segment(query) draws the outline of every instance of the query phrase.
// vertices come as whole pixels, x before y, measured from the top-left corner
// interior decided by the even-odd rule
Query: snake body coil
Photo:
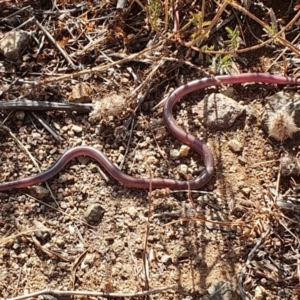
[[[60,170],[64,168],[67,163],[76,157],[83,155],[88,156],[94,159],[116,180],[126,186],[145,189],[150,188],[150,183],[153,189],[159,188],[182,189],[199,189],[209,182],[212,176],[214,168],[214,162],[212,154],[209,148],[200,140],[186,132],[177,125],[174,119],[172,112],[174,105],[184,96],[194,91],[212,86],[217,86],[221,84],[237,84],[249,82],[256,82],[286,85],[295,85],[300,84],[300,81],[292,78],[260,73],[247,73],[238,75],[227,75],[201,79],[190,82],[177,88],[166,100],[163,112],[163,116],[165,124],[169,131],[179,140],[190,147],[202,157],[206,169],[197,177],[189,181],[182,181],[171,179],[155,178],[151,179],[145,178],[135,178],[125,174],[112,164],[108,158],[103,153],[92,147],[86,146],[75,147],[65,152],[54,166],[39,174],[26,178],[16,180],[10,182],[0,183],[0,191],[21,188],[41,183],[55,176]]]

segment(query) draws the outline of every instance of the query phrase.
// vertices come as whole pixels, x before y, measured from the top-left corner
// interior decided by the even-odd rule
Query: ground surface
[[[278,159],[282,153],[297,155],[300,137],[297,133],[282,143],[269,137],[265,127],[264,112],[267,98],[284,88],[271,85],[248,84],[234,86],[229,95],[246,109],[228,129],[209,129],[204,126],[198,113],[198,106],[205,93],[200,91],[186,97],[176,107],[174,114],[179,125],[208,144],[214,155],[216,166],[213,178],[200,192],[157,190],[151,192],[125,187],[110,177],[102,175],[96,162],[86,157],[77,158],[47,183],[57,202],[46,189],[28,188],[0,193],[0,297],[10,299],[45,289],[68,291],[94,291],[112,293],[140,292],[162,287],[169,288],[150,296],[135,296],[136,299],[297,299],[299,276],[297,267],[299,239],[298,218],[293,212],[280,210],[270,192],[277,189],[282,195],[291,187],[289,177],[278,180],[279,164]],[[282,44],[270,43],[260,49],[232,56],[228,65],[212,54],[206,55],[185,45],[193,31],[190,27],[176,37],[167,40],[150,29],[155,27],[150,13],[135,1],[126,4],[128,14],[115,14],[115,3],[108,1],[56,1],[56,5],[50,1],[41,2],[39,8],[29,1],[20,4],[9,1],[3,5],[0,23],[3,34],[34,16],[51,33],[82,71],[104,65],[103,70],[95,70],[63,79],[58,76],[77,72],[70,68],[57,48],[41,33],[37,23],[28,23],[22,30],[36,31],[36,40],[16,62],[1,56],[2,89],[10,88],[1,95],[3,100],[22,99],[60,102],[73,98],[75,85],[84,81],[90,90],[83,93],[101,106],[98,118],[85,113],[60,111],[36,112],[60,137],[59,141],[28,112],[0,110],[0,183],[39,173],[28,153],[32,155],[43,171],[52,166],[66,149],[81,145],[91,145],[101,150],[126,173],[135,176],[185,179],[188,174],[195,178],[201,171],[202,159],[191,150],[186,154],[182,144],[168,133],[162,122],[162,106],[154,107],[177,87],[194,79],[217,74],[256,71],[291,75],[296,69],[296,54],[290,50],[270,68],[276,57],[285,49]],[[250,11],[267,24],[271,23],[267,8],[272,8],[276,19],[284,26],[296,15],[296,2],[286,4],[282,1],[253,2]],[[241,49],[262,43],[263,30],[249,18],[248,23],[242,20],[240,25],[247,43]],[[178,1],[181,29],[191,14],[201,10],[201,0],[188,3]],[[222,28],[208,38],[207,45],[219,51],[227,32]],[[108,64],[150,47],[149,41],[155,44],[164,41],[158,48],[114,65]],[[217,10],[215,1],[206,1],[207,20],[211,20]],[[16,18],[3,19],[27,5],[33,9],[18,13]],[[74,9],[80,7],[80,11],[51,14],[51,11]],[[124,130],[124,124],[131,119],[135,120],[134,126]],[[173,16],[166,27],[168,33],[172,35]],[[91,211],[96,213],[96,220],[90,221]],[[286,38],[290,41],[297,35],[292,32]],[[103,296],[98,299],[116,299],[111,296]],[[231,29],[238,23],[233,18]],[[162,12],[158,18],[166,21]],[[264,3],[265,9],[260,8],[259,3]],[[163,28],[158,28],[156,32],[163,32]],[[206,94],[216,91],[210,88]],[[137,108],[137,100],[143,103]]]

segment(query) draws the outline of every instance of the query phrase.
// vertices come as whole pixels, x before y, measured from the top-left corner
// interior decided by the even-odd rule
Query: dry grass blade
[[[36,113],[32,112],[31,113],[36,120],[53,136],[57,141],[61,141],[62,139],[58,133],[45,121],[42,117],[37,115]]]
[[[132,60],[138,58],[144,54],[153,50],[157,48],[163,44],[163,42],[160,42],[143,50],[137,53],[136,53],[129,55],[123,59],[110,63],[107,64],[103,66],[99,66],[72,73],[73,74],[68,74],[54,78],[50,78],[43,80],[42,80],[37,84],[42,85],[47,85],[54,82],[57,82],[69,79],[71,79],[84,75],[90,74],[107,71],[109,69],[115,66],[124,64],[131,61]]]
[[[170,285],[172,286],[157,287],[147,291],[135,292],[115,292],[109,293],[111,292],[84,291],[80,290],[76,291],[55,290],[47,289],[31,293],[21,296],[6,298],[6,300],[21,300],[39,296],[44,295],[50,295],[58,297],[67,296],[74,296],[109,297],[116,297],[120,298],[133,297],[140,297],[152,295],[160,293],[168,290],[173,289],[177,286],[175,285]]]
[[[34,228],[30,229],[24,230],[16,234],[12,234],[5,237],[1,237],[0,240],[0,245],[6,245],[6,244],[11,242],[11,241],[16,239],[17,238],[22,237],[22,236],[31,234],[36,231],[36,228]]]
[[[28,230],[23,230],[23,229],[16,218],[15,221],[15,225],[22,235],[27,241],[32,243],[41,251],[47,256],[51,258],[59,258],[60,260],[68,262],[72,260],[71,258],[66,255],[62,255],[53,251],[50,250],[46,247],[42,245],[41,244],[36,238],[33,234],[29,235],[23,233],[28,232]],[[39,228],[35,228],[34,231],[35,231]]]
[[[219,20],[222,13],[223,13],[227,6],[230,2],[229,0],[224,0],[226,1],[223,1],[221,6],[218,10],[212,21],[210,23],[208,27],[203,29],[203,33],[201,33],[201,35],[191,42],[184,44],[188,47],[191,47],[195,45],[201,41],[205,39],[209,36],[211,29],[215,27]],[[202,23],[201,26],[200,28],[202,28]],[[203,15],[205,15],[203,11]],[[203,2],[205,2],[204,0]]]
[[[281,43],[284,46],[288,48],[292,51],[299,56],[300,56],[300,51],[293,45],[285,39],[280,36],[284,31],[295,23],[298,19],[300,15],[300,11],[298,11],[298,12],[294,18],[283,28],[278,32],[271,36],[271,39],[273,39],[273,41],[277,41]],[[271,27],[258,18],[240,5],[233,1],[231,5],[238,10],[239,10],[249,17],[254,20],[258,23],[264,28],[271,33],[270,28],[271,30]]]
[[[284,57],[284,54],[287,52],[288,48],[287,48],[283,50],[272,63],[273,64],[270,64],[266,70],[267,73],[275,64],[277,64],[280,58]],[[299,34],[293,39],[292,44],[293,44],[297,42],[299,40],[300,34]],[[284,74],[287,74],[286,69],[285,67],[284,70]]]
[[[73,290],[75,288],[76,278],[76,271],[83,259],[87,253],[89,249],[87,249],[81,253],[76,259],[74,262],[74,263],[71,270],[71,276]]]
[[[68,262],[72,261],[74,259],[66,255],[61,255],[61,254],[54,251],[48,249],[44,246],[33,236],[29,237],[25,236],[26,239],[30,242],[31,242],[47,256],[50,258],[57,258],[63,261]]]
[[[181,218],[178,220],[170,222],[164,225],[164,226],[168,226],[173,224],[180,223],[184,221],[200,222],[209,223],[215,224],[223,226],[227,226],[231,227],[232,226],[243,227],[246,225],[245,222],[241,221],[236,221],[230,222],[220,221],[210,220],[203,217],[197,216],[199,217],[191,217]]]

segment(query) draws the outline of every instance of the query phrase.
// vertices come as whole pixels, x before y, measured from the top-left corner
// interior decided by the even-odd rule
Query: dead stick
[[[42,101],[38,101],[23,99],[15,101],[0,101],[0,110],[2,109],[13,110],[31,110],[36,111],[55,110],[72,111],[85,112],[89,112],[93,110],[94,108],[92,104],[84,104],[66,103],[54,102]]]

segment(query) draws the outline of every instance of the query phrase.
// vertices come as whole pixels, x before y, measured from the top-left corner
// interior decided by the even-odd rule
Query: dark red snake
[[[165,124],[168,129],[178,140],[187,145],[200,155],[204,161],[205,169],[199,176],[189,181],[181,181],[172,179],[154,178],[135,178],[125,174],[115,167],[103,153],[92,147],[86,146],[75,147],[65,152],[54,166],[47,170],[39,174],[26,178],[0,184],[0,191],[21,188],[41,183],[53,177],[64,168],[67,163],[76,157],[83,155],[88,156],[94,159],[103,166],[106,171],[117,181],[126,186],[137,188],[148,189],[151,185],[153,189],[161,188],[180,189],[198,189],[204,186],[211,179],[214,168],[214,162],[212,154],[208,147],[198,139],[190,134],[182,130],[175,122],[172,112],[174,105],[184,96],[194,91],[212,86],[217,86],[221,84],[236,84],[250,82],[256,82],[286,85],[293,85],[300,84],[300,80],[287,77],[276,76],[262,73],[247,73],[238,75],[228,75],[205,78],[199,80],[195,80],[176,89],[166,100],[163,112],[163,116]]]

